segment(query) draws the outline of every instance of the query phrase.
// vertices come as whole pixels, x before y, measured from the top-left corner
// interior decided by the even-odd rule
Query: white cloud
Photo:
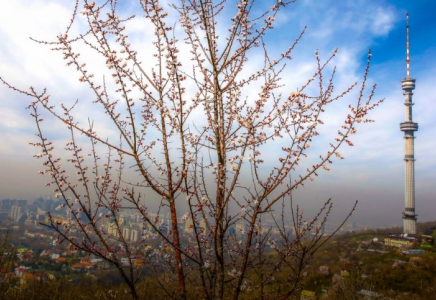
[[[376,11],[370,14],[369,14],[371,18],[369,22],[370,22],[372,31],[376,36],[381,35],[386,35],[390,32],[393,27],[395,20],[396,22],[395,17],[393,12],[392,9],[386,9],[379,7],[378,7]]]
[[[14,110],[7,108],[3,108],[0,112],[0,128],[3,128],[3,130],[10,130],[19,129],[23,127],[28,127],[32,125],[29,119],[30,118],[26,118],[23,116],[19,115],[18,116]]]

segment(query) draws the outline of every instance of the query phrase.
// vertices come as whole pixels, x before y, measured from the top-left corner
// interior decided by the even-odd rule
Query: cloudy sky
[[[353,218],[360,225],[401,225],[401,213],[404,207],[404,188],[403,135],[398,126],[405,119],[401,81],[406,76],[405,53],[405,14],[409,11],[410,19],[411,62],[411,77],[416,79],[413,113],[414,121],[419,123],[419,130],[416,134],[415,147],[416,167],[416,207],[420,222],[436,219],[436,79],[436,18],[432,15],[436,9],[436,2],[432,0],[299,0],[281,13],[274,32],[267,40],[272,49],[284,49],[292,43],[307,24],[306,34],[293,54],[294,60],[285,83],[292,88],[311,75],[315,49],[319,49],[321,56],[327,57],[335,48],[339,48],[339,54],[333,63],[337,68],[336,86],[344,88],[362,77],[369,48],[373,54],[369,82],[378,84],[376,98],[386,100],[371,116],[376,122],[362,128],[353,140],[355,147],[342,151],[347,158],[334,164],[331,173],[322,175],[320,180],[298,191],[298,198],[306,208],[319,207],[320,201],[333,197],[339,214],[351,207],[355,199],[360,201],[357,211]],[[48,0],[0,0],[0,75],[11,83],[24,89],[33,86],[39,89],[47,87],[56,100],[61,101],[67,97],[80,98],[86,94],[86,89],[77,81],[78,75],[71,69],[67,69],[59,53],[51,52],[48,47],[32,42],[29,38],[53,40],[68,24],[72,7],[70,1]],[[44,188],[45,180],[36,174],[41,162],[32,158],[36,151],[27,144],[34,138],[35,127],[26,109],[29,99],[15,93],[0,84],[0,199],[9,198],[32,199],[39,196],[49,196],[51,191]],[[129,28],[140,50],[147,49],[147,38],[151,33],[138,17]],[[62,134],[58,130],[54,121],[49,133],[62,140]],[[136,9],[128,1],[123,1],[122,9],[130,13]],[[334,119],[336,114],[330,113],[329,118]]]

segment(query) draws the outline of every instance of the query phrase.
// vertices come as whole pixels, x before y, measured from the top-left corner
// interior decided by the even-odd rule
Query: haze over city
[[[269,39],[281,50],[295,40],[307,24],[306,33],[293,54],[294,59],[283,78],[288,87],[296,87],[312,75],[315,66],[314,51],[318,49],[322,57],[327,58],[336,47],[340,51],[332,64],[337,66],[336,86],[339,91],[361,79],[365,68],[367,49],[372,49],[372,59],[369,82],[378,84],[375,99],[386,99],[369,117],[376,122],[358,127],[359,134],[352,139],[355,147],[345,147],[341,152],[347,159],[333,162],[330,173],[320,173],[320,178],[297,191],[295,195],[296,200],[306,210],[317,208],[328,198],[333,198],[335,205],[335,216],[342,215],[351,208],[356,199],[360,202],[352,220],[358,224],[378,226],[402,225],[401,213],[404,208],[404,143],[399,124],[404,121],[404,100],[400,82],[406,75],[406,59],[405,12],[410,14],[411,77],[416,79],[416,88],[414,92],[414,121],[419,123],[419,130],[415,135],[416,210],[419,221],[435,220],[436,206],[436,157],[433,152],[436,147],[436,107],[435,103],[436,83],[436,20],[431,16],[436,8],[436,3],[429,0],[412,3],[408,1],[299,1],[284,13],[275,25],[277,30]],[[32,86],[40,90],[46,86],[53,98],[62,101],[66,98],[80,99],[86,98],[88,90],[77,81],[78,75],[72,70],[64,67],[65,63],[58,53],[51,53],[49,47],[32,42],[29,37],[52,40],[66,27],[72,4],[56,1],[32,1],[16,0],[3,3],[0,13],[0,74],[13,84],[23,89]],[[37,175],[41,162],[33,158],[36,150],[29,146],[28,142],[34,140],[35,124],[25,108],[30,100],[0,85],[0,191],[0,198],[34,199],[41,195],[45,197],[53,196],[52,189],[43,187],[47,179]],[[135,27],[131,28],[131,36],[141,46],[147,45],[147,29],[134,22]],[[58,123],[48,120],[54,126],[48,133],[56,140],[66,139]],[[333,124],[341,111],[328,111],[327,119]],[[128,6],[121,6],[127,15],[135,12]]]

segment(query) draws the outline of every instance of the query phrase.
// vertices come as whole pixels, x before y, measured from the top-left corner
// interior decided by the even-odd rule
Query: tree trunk
[[[174,199],[170,199],[170,206],[172,222],[173,239],[176,263],[177,267],[178,283],[179,287],[178,287],[181,299],[186,299],[186,292],[185,279],[183,267],[183,263],[180,249],[181,247],[178,229],[177,214]]]

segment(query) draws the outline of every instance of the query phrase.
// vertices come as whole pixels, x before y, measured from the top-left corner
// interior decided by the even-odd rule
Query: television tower
[[[412,234],[416,234],[417,215],[415,213],[415,194],[414,161],[415,163],[414,154],[414,132],[418,130],[418,124],[412,121],[412,107],[414,103],[412,101],[412,92],[415,88],[415,79],[410,78],[410,65],[409,42],[409,31],[408,14],[406,14],[406,34],[407,38],[406,49],[407,77],[402,80],[402,90],[404,91],[405,103],[406,121],[400,124],[400,130],[404,132],[405,146],[405,209],[403,213],[403,233]]]

